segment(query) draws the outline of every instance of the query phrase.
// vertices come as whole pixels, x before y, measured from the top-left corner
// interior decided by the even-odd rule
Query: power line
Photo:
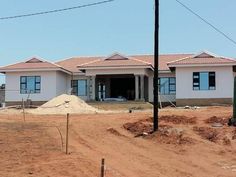
[[[53,13],[57,13],[59,12],[72,10],[77,9],[88,7],[95,6],[103,4],[113,2],[111,1],[116,1],[114,0],[104,0],[106,1],[101,1],[88,4],[81,5],[67,8],[58,9],[47,11],[37,12],[35,13],[25,14],[12,16],[0,17],[0,20],[6,20],[20,18],[34,16],[48,14]]]
[[[216,31],[222,35],[234,44],[236,45],[236,41],[230,37],[225,33],[221,30],[212,24],[207,20],[205,19],[201,16],[195,12],[189,7],[183,3],[178,0],[174,0],[177,2],[183,7],[189,11],[189,12],[193,14],[205,23],[211,27]]]

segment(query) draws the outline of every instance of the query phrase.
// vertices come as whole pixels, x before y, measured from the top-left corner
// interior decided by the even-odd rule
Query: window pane
[[[170,78],[170,84],[175,84],[176,83],[176,79],[174,78]]]
[[[87,87],[86,89],[87,85],[86,80],[78,80],[78,95],[81,96],[86,96],[87,94]]]
[[[21,84],[21,89],[25,89],[24,90],[26,89],[26,84]]]
[[[201,73],[200,74],[200,90],[208,90],[209,88],[209,77],[207,72],[203,72]]]
[[[169,94],[169,78],[160,78],[160,93],[163,94]]]
[[[36,82],[40,83],[41,81],[41,77],[40,76],[36,76]]]
[[[29,77],[27,77],[27,89],[28,93],[34,93],[35,89],[35,77],[31,76]]]
[[[170,85],[170,91],[175,91],[176,90],[176,86],[174,85]]]
[[[212,90],[216,89],[215,88],[215,72],[209,72],[209,88]]]
[[[21,79],[21,83],[26,83],[26,77],[22,76]]]
[[[36,89],[39,90],[40,90],[40,83],[37,83],[36,85]]]

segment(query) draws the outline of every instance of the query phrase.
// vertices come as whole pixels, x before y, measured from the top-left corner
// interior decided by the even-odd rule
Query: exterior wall
[[[185,105],[192,106],[197,106],[195,105],[201,106],[218,105],[222,104],[223,105],[228,105],[232,104],[232,98],[202,98],[200,99],[176,99],[177,106],[187,106]]]
[[[60,71],[56,72],[56,95],[59,95],[68,93],[68,92],[70,88],[67,87],[67,79],[69,75],[64,73]]]
[[[32,100],[33,101],[41,102],[42,101],[47,101],[51,99],[56,96],[57,96],[56,89],[57,84],[56,81],[56,71],[45,71],[43,72],[16,72],[6,73],[6,86],[5,101],[8,102],[15,102],[22,101],[22,99],[26,100],[28,98]],[[21,94],[20,91],[20,76],[41,76],[41,92],[36,94],[29,94],[31,95],[25,94]]]
[[[178,101],[182,100],[187,99],[191,100],[196,99],[213,99],[211,103],[215,102],[218,103],[217,98],[232,99],[233,97],[233,73],[232,66],[220,66],[216,67],[191,67],[176,68],[176,94],[177,104],[178,106]],[[216,90],[202,90],[194,91],[193,88],[193,72],[205,72],[214,71],[216,74]],[[182,105],[182,101],[180,102]]]
[[[149,102],[153,102],[153,88],[154,90],[153,85],[153,77],[154,77],[153,73],[151,73],[148,78],[149,80],[148,85],[149,83],[149,89],[148,87],[149,91],[148,94]],[[176,95],[172,95],[174,94],[170,95],[160,95],[159,100],[160,98],[161,102],[175,102],[176,100]],[[159,73],[159,77],[175,77],[175,73]],[[177,83],[177,80],[176,81]]]
[[[86,76],[90,76],[103,75],[113,75],[126,74],[143,75],[148,75],[148,70],[146,69],[137,69],[133,68],[135,69],[100,69],[86,70]]]

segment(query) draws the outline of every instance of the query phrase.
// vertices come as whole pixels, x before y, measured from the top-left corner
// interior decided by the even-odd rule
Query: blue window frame
[[[215,90],[216,88],[215,76],[215,72],[193,72],[193,90]]]
[[[21,76],[20,79],[20,92],[21,94],[25,94],[40,93],[41,89],[41,77],[39,76]]]
[[[72,94],[78,96],[87,96],[87,80],[83,79],[79,80],[72,80],[71,83],[72,90]]]
[[[167,95],[176,94],[176,78],[174,77],[162,77],[158,79],[159,89],[159,93],[162,95]]]

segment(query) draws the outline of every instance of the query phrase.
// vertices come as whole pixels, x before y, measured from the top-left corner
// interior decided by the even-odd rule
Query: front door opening
[[[111,96],[113,98],[123,97],[127,99],[128,100],[134,100],[135,98],[135,81],[134,77],[130,77],[132,78],[111,78],[110,82]]]

